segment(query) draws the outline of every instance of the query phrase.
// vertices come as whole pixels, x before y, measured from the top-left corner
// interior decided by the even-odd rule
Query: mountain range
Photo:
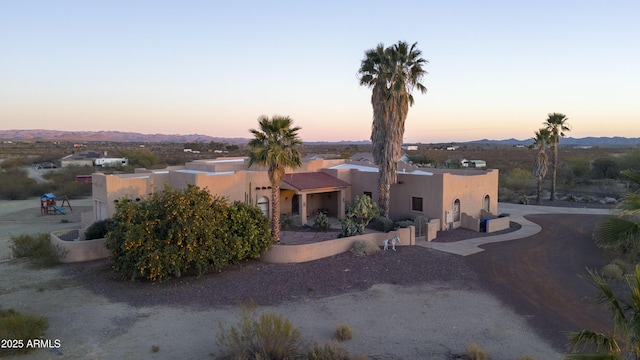
[[[110,131],[71,131],[36,129],[29,130],[0,130],[0,140],[5,141],[59,141],[82,142],[135,142],[150,143],[154,142],[185,143],[201,142],[205,143],[214,142],[233,144],[243,144],[248,142],[250,138],[234,138],[216,137],[199,134],[145,134],[132,132]],[[561,140],[561,145],[572,146],[617,147],[635,147],[640,146],[640,138],[617,137],[592,137],[576,138],[568,137]],[[484,139],[465,142],[451,142],[451,144],[480,145],[507,145],[511,146],[522,145],[527,146],[533,143],[532,139],[519,140],[513,138],[509,139],[497,140]],[[308,144],[369,144],[368,139],[358,141],[331,141],[304,142]]]

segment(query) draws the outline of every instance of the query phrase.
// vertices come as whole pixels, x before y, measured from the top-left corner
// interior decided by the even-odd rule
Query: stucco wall
[[[315,260],[335,255],[349,251],[356,240],[362,240],[369,241],[382,248],[384,240],[399,236],[402,241],[395,246],[408,246],[415,245],[415,230],[413,226],[388,233],[373,233],[350,237],[324,241],[315,243],[300,245],[274,245],[260,257],[260,260],[269,263],[297,263]]]
[[[66,263],[87,261],[105,258],[109,257],[109,253],[105,246],[106,239],[101,239],[78,241],[67,241],[63,240],[55,233],[50,233],[50,241],[52,245],[57,246],[67,251],[67,253],[62,262]]]

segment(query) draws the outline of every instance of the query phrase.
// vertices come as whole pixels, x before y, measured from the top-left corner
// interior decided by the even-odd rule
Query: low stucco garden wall
[[[351,237],[341,238],[314,243],[298,245],[274,245],[260,257],[261,261],[269,263],[297,263],[311,261],[335,255],[349,251],[356,240],[362,240],[369,241],[382,248],[385,239],[390,239],[397,236],[402,240],[395,246],[408,246],[415,245],[415,230],[413,226],[386,233],[370,233]]]
[[[50,242],[55,246],[57,246],[67,251],[66,257],[61,261],[65,263],[88,261],[105,258],[109,257],[109,253],[105,246],[106,239],[80,240],[84,238],[84,229],[79,230],[76,229],[50,233]]]

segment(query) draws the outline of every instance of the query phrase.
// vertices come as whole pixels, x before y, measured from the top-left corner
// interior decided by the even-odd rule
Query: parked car
[[[42,162],[44,163],[38,164],[37,168],[40,169],[54,169],[58,167],[53,163],[51,162]]]

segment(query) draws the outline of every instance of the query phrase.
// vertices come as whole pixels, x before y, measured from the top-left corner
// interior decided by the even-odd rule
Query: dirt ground
[[[515,359],[524,354],[540,359],[561,359],[566,343],[564,332],[581,330],[582,326],[597,325],[603,311],[589,306],[588,298],[593,292],[576,276],[584,266],[601,266],[603,259],[584,255],[593,253],[593,248],[571,255],[570,247],[584,247],[587,228],[577,217],[573,226],[558,239],[554,234],[561,226],[552,224],[549,230],[529,239],[486,245],[487,251],[464,258],[418,247],[402,248],[396,253],[382,253],[364,262],[352,259],[346,254],[295,267],[259,263],[185,282],[169,282],[160,286],[116,281],[105,264],[66,265],[52,269],[31,269],[22,261],[0,262],[0,303],[5,307],[48,316],[50,323],[47,339],[60,339],[61,348],[41,349],[15,359],[205,359],[218,352],[215,342],[219,321],[228,326],[237,324],[239,309],[234,303],[215,301],[217,294],[252,294],[261,305],[260,310],[281,313],[302,331],[305,343],[331,341],[335,327],[344,323],[353,329],[354,339],[340,344],[353,354],[365,354],[371,359],[450,359],[452,354],[462,354],[467,344],[477,342],[485,347],[491,359]],[[39,216],[39,204],[1,202],[0,207],[0,235],[8,229],[37,232],[60,224]],[[315,271],[315,278],[324,278],[307,287],[294,282],[298,272]],[[268,294],[283,292],[279,301],[260,301],[260,293]],[[358,281],[346,289],[342,282],[350,280],[352,275]],[[549,219],[532,217],[533,221],[545,224]],[[287,284],[298,284],[294,292],[289,292]],[[321,289],[333,283],[341,284],[337,288]],[[35,210],[34,218],[26,217]],[[384,276],[379,272],[386,267]]]

